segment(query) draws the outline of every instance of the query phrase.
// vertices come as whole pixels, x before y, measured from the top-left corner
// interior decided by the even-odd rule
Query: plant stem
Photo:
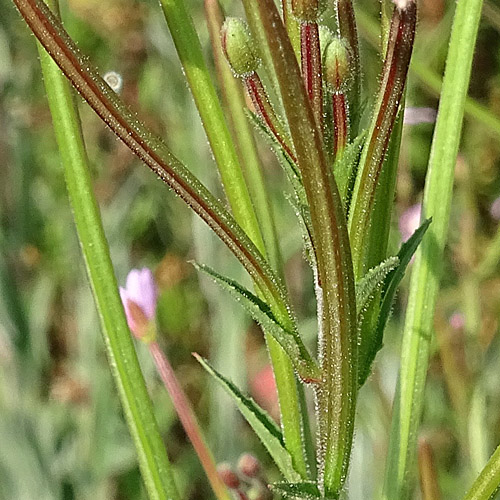
[[[418,458],[420,474],[420,481],[423,500],[440,500],[441,496],[438,482],[436,466],[433,455],[431,446],[426,439],[421,439],[418,446]]]
[[[245,112],[246,105],[240,83],[233,75],[223,55],[220,39],[220,31],[223,21],[223,16],[217,0],[205,0],[205,10],[208,24],[216,70],[233,130],[233,137],[239,153],[240,161],[246,175],[251,196],[254,202],[255,210],[261,228],[268,259],[272,267],[279,273],[282,268],[282,263],[273,215],[267,187],[265,183],[253,133]]]
[[[357,31],[356,20],[352,0],[336,0],[334,4],[337,22],[338,32],[339,36],[346,40],[349,46],[352,57],[352,67],[353,83],[351,89],[348,94],[349,109],[353,110],[353,115],[351,118],[351,131],[354,139],[358,133],[358,127],[360,116],[361,92],[361,86],[362,78],[358,36]]]
[[[188,82],[201,118],[219,170],[226,194],[236,220],[247,233],[262,254],[266,253],[257,218],[250,197],[232,139],[225,121],[224,115],[211,78],[204,60],[200,43],[191,18],[187,11],[183,0],[160,0],[161,5]]]
[[[487,464],[473,484],[471,488],[462,500],[490,500],[498,490],[500,485],[500,445],[491,457]]]
[[[466,95],[469,81],[482,4],[482,0],[459,0],[453,25],[438,116],[433,141],[425,187],[422,218],[433,217],[433,222],[418,251],[411,278],[410,292],[404,330],[400,374],[395,402],[384,491],[384,500],[404,500],[409,497],[414,476],[413,468],[416,442],[424,398],[424,391],[433,323],[433,318],[441,272],[441,267],[448,228],[454,170],[460,139]]]
[[[412,51],[417,17],[417,10],[416,3],[411,0],[403,11],[395,7],[392,19],[386,55],[382,75],[382,80],[372,121],[360,162],[360,170],[357,176],[349,216],[349,233],[351,241],[355,278],[358,282],[368,269],[370,242],[368,237],[372,223],[373,209],[379,180],[390,142],[391,135],[402,98]]]
[[[81,131],[79,118],[73,93],[65,78],[45,50],[39,44],[39,50],[45,85],[57,140],[62,160],[67,187],[79,239],[99,316],[110,367],[116,383],[128,425],[136,447],[142,475],[150,498],[155,499],[179,499],[161,435],[154,416],[151,402],[146,389],[122,306],[97,203],[94,196],[87,156]],[[50,0],[49,4],[57,12],[56,0]]]
[[[349,117],[345,93],[341,92],[334,92],[332,95],[332,101],[334,125],[333,144],[334,155],[335,159],[340,158],[346,146],[349,136]]]
[[[230,500],[231,497],[226,487],[220,478],[217,469],[214,458],[207,445],[195,415],[189,402],[177,378],[173,369],[164,353],[157,342],[153,341],[147,345],[157,368],[159,374],[171,399],[176,412],[188,437],[196,452],[210,482],[212,488],[218,500]]]
[[[338,495],[344,481],[350,457],[357,390],[357,347],[354,284],[347,230],[341,200],[331,170],[327,164],[321,139],[294,53],[278,12],[272,0],[243,0],[248,21],[252,30],[257,24],[265,31],[280,89],[311,213],[313,238],[318,266],[318,287],[317,292],[320,329],[320,353],[323,378],[317,392],[319,425],[319,478],[327,495]]]
[[[317,124],[318,130],[323,131],[323,89],[322,70],[321,55],[318,26],[317,22],[302,22],[300,25],[301,51],[301,64],[304,83]]]
[[[269,261],[278,274],[282,273],[282,261],[269,199],[256,149],[254,138],[244,111],[245,104],[239,83],[232,74],[227,63],[223,60],[219,34],[222,23],[222,15],[216,0],[206,0],[205,3],[214,52],[216,56],[216,64],[230,113],[234,124],[236,142],[239,146],[243,165],[245,165],[250,188],[256,207],[257,216],[261,225]],[[308,475],[308,466],[304,451],[303,439],[311,440],[311,434],[308,422],[301,417],[303,388],[297,384],[292,364],[274,338],[268,333],[264,332],[273,368],[279,398],[281,422],[286,446],[292,457],[295,468],[304,480]],[[286,134],[281,125],[268,98],[265,90],[257,74],[252,72],[244,81],[257,112],[285,149],[287,145]],[[286,150],[294,157],[291,149]],[[291,317],[288,323],[292,323]]]
[[[297,159],[289,139],[271,103],[266,91],[258,74],[254,72],[243,80],[244,82],[257,114],[273,135],[286,153],[294,163],[297,163]]]

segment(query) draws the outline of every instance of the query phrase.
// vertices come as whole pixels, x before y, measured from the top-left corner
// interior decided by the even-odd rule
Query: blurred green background
[[[97,320],[76,237],[37,58],[34,39],[9,0],[0,0],[0,498],[5,500],[58,499],[145,499],[132,445],[107,366]],[[500,195],[500,3],[488,0],[485,5],[474,65],[462,145],[459,157],[443,285],[435,320],[436,340],[430,368],[420,448],[421,465],[433,460],[444,499],[459,499],[500,440],[500,343],[497,333],[500,314],[500,278],[497,272],[500,238],[495,236],[500,215],[500,203],[491,206]],[[270,480],[277,477],[263,449],[230,402],[213,386],[191,355],[194,350],[210,358],[218,368],[276,415],[276,405],[261,332],[228,297],[196,274],[188,261],[196,259],[240,280],[246,280],[237,263],[203,225],[108,131],[82,102],[80,110],[100,206],[118,280],[122,285],[130,268],[148,266],[154,269],[161,294],[157,313],[162,343],[207,433],[217,460],[235,463],[240,454],[249,450],[261,459]],[[123,77],[122,96],[208,186],[222,196],[216,170],[159,6],[147,0],[70,0],[61,6],[66,29],[103,72],[114,70]],[[377,498],[382,483],[407,286],[405,279],[371,379],[361,393],[349,492],[352,500]],[[283,193],[290,189],[265,141],[260,141],[260,152],[273,202],[289,286],[304,338],[315,349],[315,304],[311,274],[303,259],[300,230]],[[419,27],[408,90],[407,105],[436,108],[454,7],[454,1],[421,0]],[[212,498],[200,466],[182,430],[144,347],[136,346],[183,499]],[[399,245],[398,218],[421,198],[433,128],[432,124],[405,126],[390,251],[396,252]],[[377,1],[356,1],[362,42],[365,92],[370,97],[376,90],[381,60]],[[190,7],[210,64],[210,49],[202,2],[190,0]],[[226,3],[225,7],[233,16],[241,13],[241,5]],[[487,258],[479,277],[474,269]]]

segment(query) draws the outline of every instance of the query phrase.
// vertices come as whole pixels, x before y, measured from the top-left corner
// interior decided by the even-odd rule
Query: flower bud
[[[260,462],[256,457],[249,453],[245,453],[240,456],[238,462],[237,467],[241,474],[250,478],[254,478],[258,476],[260,472],[261,468]]]
[[[322,56],[324,59],[324,55],[328,46],[333,40],[335,37],[335,35],[331,29],[326,26],[322,25],[319,25],[318,27],[320,43],[320,48]]]
[[[239,488],[240,484],[240,480],[238,476],[232,469],[230,465],[226,463],[221,463],[217,465],[217,472],[220,478],[225,485],[230,489],[234,490]]]
[[[147,267],[140,270],[134,269],[130,271],[127,277],[125,288],[119,287],[120,295],[124,308],[128,325],[131,331],[137,339],[147,342],[154,340],[156,333],[155,316],[158,297],[157,289],[153,274]]]
[[[221,29],[221,42],[222,48],[227,60],[235,74],[240,77],[246,76],[256,71],[260,63],[260,60],[257,49],[253,40],[247,24],[242,19],[231,17],[227,17]]]
[[[325,2],[322,0],[292,0],[291,2],[292,12],[298,21],[303,22],[317,22],[325,7]]]
[[[351,75],[350,66],[350,55],[349,50],[342,38],[335,37],[327,47],[325,51],[323,62],[323,76],[330,91],[335,93],[344,92],[348,87]]]

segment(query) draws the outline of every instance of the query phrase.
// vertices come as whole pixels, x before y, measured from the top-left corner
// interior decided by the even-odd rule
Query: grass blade
[[[423,217],[433,217],[433,223],[417,255],[411,279],[409,300],[405,323],[399,381],[394,410],[383,499],[388,500],[403,500],[409,497],[412,487],[418,430],[424,397],[424,388],[429,356],[430,341],[433,328],[433,314],[440,282],[441,266],[448,228],[455,164],[460,140],[465,103],[483,0],[458,0],[449,48],[440,104],[433,141],[424,194]]]
[[[152,406],[142,375],[122,306],[97,203],[94,197],[87,157],[80,127],[79,118],[71,87],[48,54],[39,46],[42,69],[56,136],[61,155],[68,192],[73,209],[74,218],[99,316],[109,362],[118,390],[128,425],[137,450],[142,475],[149,495],[151,499],[170,499],[175,500],[179,498],[162,439],[153,413]],[[57,9],[57,4],[51,0],[52,7]]]

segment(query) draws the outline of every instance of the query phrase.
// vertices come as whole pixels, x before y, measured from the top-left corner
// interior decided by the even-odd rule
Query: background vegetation
[[[125,425],[104,354],[95,310],[80,256],[41,77],[34,39],[8,0],[1,0],[0,36],[0,316],[0,499],[145,499],[132,443]],[[500,405],[498,321],[500,317],[499,235],[500,203],[494,204],[500,193],[500,9],[494,2],[486,2],[474,63],[465,128],[458,164],[443,282],[435,320],[436,335],[428,378],[424,419],[420,433],[420,464],[428,464],[431,452],[443,499],[461,498],[500,440]],[[241,452],[252,451],[262,460],[271,479],[276,474],[258,441],[230,403],[191,357],[192,350],[211,358],[219,370],[247,389],[272,413],[275,402],[262,335],[232,300],[199,276],[186,261],[196,259],[241,279],[239,267],[203,225],[112,136],[86,106],[81,106],[85,139],[94,170],[94,181],[117,275],[122,285],[131,267],[153,267],[161,291],[158,320],[164,346],[207,432],[217,460],[235,463]],[[217,173],[160,10],[155,2],[126,0],[71,0],[62,6],[66,28],[103,72],[115,70],[123,77],[122,95],[168,143],[173,151],[208,184],[216,187]],[[373,375],[360,394],[354,452],[349,489],[351,499],[377,498],[382,485],[392,402],[399,361],[400,339],[407,284],[405,279]],[[261,154],[269,184],[292,297],[309,346],[313,349],[315,332],[315,303],[310,272],[302,257],[300,231],[282,191],[290,190],[272,154],[262,140]],[[408,105],[436,107],[454,7],[453,1],[427,0],[420,2],[420,21],[408,90]],[[143,346],[137,347],[183,498],[202,499],[211,496],[204,476]],[[396,202],[398,216],[420,201],[433,128],[432,124],[405,126]],[[367,95],[375,94],[380,66],[376,1],[359,0],[356,4],[361,35]],[[190,1],[189,5],[208,57],[209,43],[201,2]],[[401,238],[396,217],[391,235],[392,254],[396,252]],[[241,13],[241,6],[236,2],[224,6],[232,14]]]

